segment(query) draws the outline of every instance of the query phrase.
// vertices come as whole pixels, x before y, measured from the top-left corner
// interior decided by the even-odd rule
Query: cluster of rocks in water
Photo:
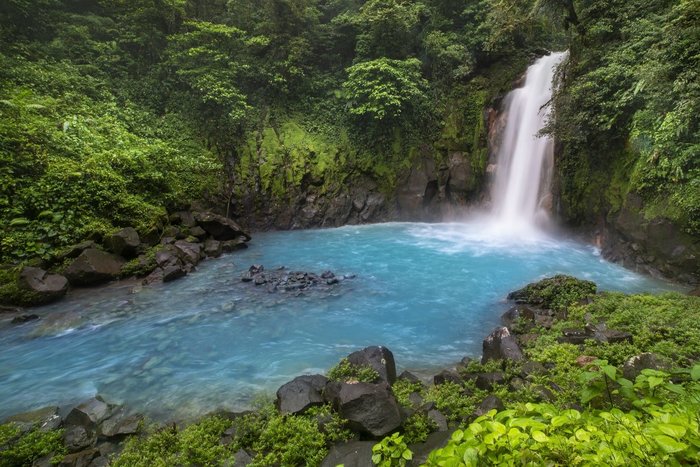
[[[281,267],[273,270],[265,270],[264,265],[252,265],[249,269],[241,275],[241,281],[245,283],[251,283],[257,286],[265,286],[265,290],[271,293],[278,292],[283,292],[300,293],[309,289],[321,289],[325,290],[348,279],[354,279],[355,275],[337,275],[331,271],[325,271],[319,275],[311,272],[295,271],[291,271],[285,267]]]
[[[101,245],[92,239],[68,248],[56,261],[68,264],[61,274],[55,274],[38,267],[23,267],[19,274],[17,285],[23,298],[23,305],[39,305],[52,302],[63,297],[70,286],[78,287],[93,286],[131,275],[145,276],[144,285],[160,281],[167,282],[184,276],[195,268],[200,261],[207,257],[217,257],[224,253],[244,248],[251,237],[234,220],[209,212],[179,211],[168,216],[170,224],[161,231],[155,231],[142,238],[133,227],[124,228],[103,239]],[[30,319],[32,314],[18,317],[20,321]]]
[[[409,465],[420,465],[432,451],[444,445],[458,425],[467,423],[493,409],[502,410],[505,403],[493,393],[503,385],[514,391],[529,385],[537,401],[552,402],[561,389],[553,382],[544,383],[551,368],[550,364],[527,360],[521,346],[534,339],[535,327],[551,328],[555,321],[566,318],[566,311],[551,309],[546,295],[560,287],[571,287],[572,283],[583,292],[582,301],[595,292],[595,284],[564,276],[557,276],[509,294],[517,303],[502,316],[503,326],[494,330],[483,340],[481,363],[499,361],[501,370],[473,372],[469,370],[471,359],[466,356],[457,366],[438,372],[429,382],[435,385],[473,381],[473,386],[487,393],[471,415],[456,422],[449,422],[451,414],[441,412],[433,402],[423,400],[420,390],[409,394],[410,407],[400,405],[391,387],[398,379],[425,386],[427,381],[405,370],[398,377],[393,353],[385,347],[371,346],[348,355],[345,360],[356,368],[370,368],[376,372],[376,378],[369,382],[350,377],[332,380],[321,374],[299,376],[279,388],[276,393],[276,405],[281,414],[301,414],[315,406],[330,404],[355,434],[352,440],[332,446],[321,466],[371,466],[372,446],[384,437],[399,430],[410,416],[419,412],[432,420],[435,428],[425,442],[409,446],[415,456]],[[119,444],[127,436],[138,433],[143,416],[130,414],[122,407],[114,407],[98,397],[81,404],[71,410],[64,419],[54,407],[12,417],[8,420],[27,427],[38,426],[43,430],[64,427],[64,442],[69,452],[61,466],[108,466],[109,456],[119,451]],[[592,323],[589,316],[587,325],[581,329],[564,330],[558,341],[579,345],[586,339],[608,342],[632,341],[628,333],[608,329],[604,323]],[[645,369],[668,369],[661,358],[653,354],[647,353],[631,357],[623,367],[623,376],[632,380]],[[242,450],[235,454],[236,465],[248,465],[256,454]],[[253,282],[265,269],[254,266],[243,279]],[[582,354],[576,362],[583,367],[588,365],[595,359]],[[508,362],[518,362],[519,373],[505,372]],[[229,444],[235,433],[226,432],[220,442]],[[318,416],[319,429],[328,421],[322,416]],[[280,275],[267,276],[277,285]],[[474,395],[467,389],[462,389],[465,396]],[[47,465],[47,458],[34,465]],[[228,413],[233,418],[244,414]]]

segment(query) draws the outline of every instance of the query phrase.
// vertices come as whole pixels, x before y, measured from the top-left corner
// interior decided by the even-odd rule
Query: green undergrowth
[[[356,381],[360,382],[373,383],[379,380],[380,377],[376,370],[368,366],[352,364],[346,359],[344,358],[335,366],[330,369],[327,375],[330,380],[343,382],[348,381]]]
[[[318,466],[326,455],[331,444],[346,441],[352,434],[346,429],[344,421],[327,406],[313,408],[302,415],[282,415],[271,405],[266,405],[257,411],[229,418],[221,416],[210,416],[179,430],[178,426],[154,427],[143,436],[130,438],[126,443],[123,452],[113,460],[112,465],[125,467],[187,465],[216,466],[230,465],[236,452],[242,449],[248,452],[253,459],[252,466],[258,467],[280,465]]]
[[[12,423],[0,424],[0,466],[9,467],[31,466],[37,459],[50,456],[50,464],[58,464],[67,452],[63,444],[63,430],[44,431],[35,427],[24,432],[17,424]]]

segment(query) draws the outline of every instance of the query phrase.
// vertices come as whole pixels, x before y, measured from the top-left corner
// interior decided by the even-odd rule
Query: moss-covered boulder
[[[528,285],[521,289],[509,293],[507,298],[521,304],[528,304],[547,309],[550,309],[558,311],[566,309],[569,305],[576,303],[583,299],[596,295],[597,287],[593,281],[582,280],[571,276],[563,275],[557,275]]]
[[[68,281],[63,275],[51,274],[42,269],[34,267],[23,267],[21,268],[10,268],[0,271],[0,304],[22,306],[37,306],[53,302],[63,297],[68,289]]]

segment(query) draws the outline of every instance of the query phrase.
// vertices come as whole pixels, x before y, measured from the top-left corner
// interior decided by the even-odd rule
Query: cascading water
[[[505,100],[506,122],[497,156],[497,171],[492,193],[493,204],[492,219],[496,224],[511,231],[515,229],[521,232],[535,230],[538,223],[547,218],[547,213],[540,205],[541,196],[548,191],[550,183],[548,169],[552,167],[553,151],[553,142],[551,138],[537,135],[545,124],[549,114],[549,102],[552,96],[553,79],[556,67],[567,56],[566,51],[542,57],[527,70],[524,86],[510,92]]]

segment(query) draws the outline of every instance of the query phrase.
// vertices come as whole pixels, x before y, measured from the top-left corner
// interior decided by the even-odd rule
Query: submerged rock
[[[240,276],[242,282],[254,283],[257,286],[267,285],[264,289],[271,293],[278,292],[286,293],[291,292],[297,294],[312,288],[317,288],[330,290],[330,287],[354,276],[345,276],[339,277],[329,271],[324,272],[321,276],[311,272],[295,271],[291,271],[283,267],[271,271],[265,269],[263,265],[252,265],[249,269]]]

